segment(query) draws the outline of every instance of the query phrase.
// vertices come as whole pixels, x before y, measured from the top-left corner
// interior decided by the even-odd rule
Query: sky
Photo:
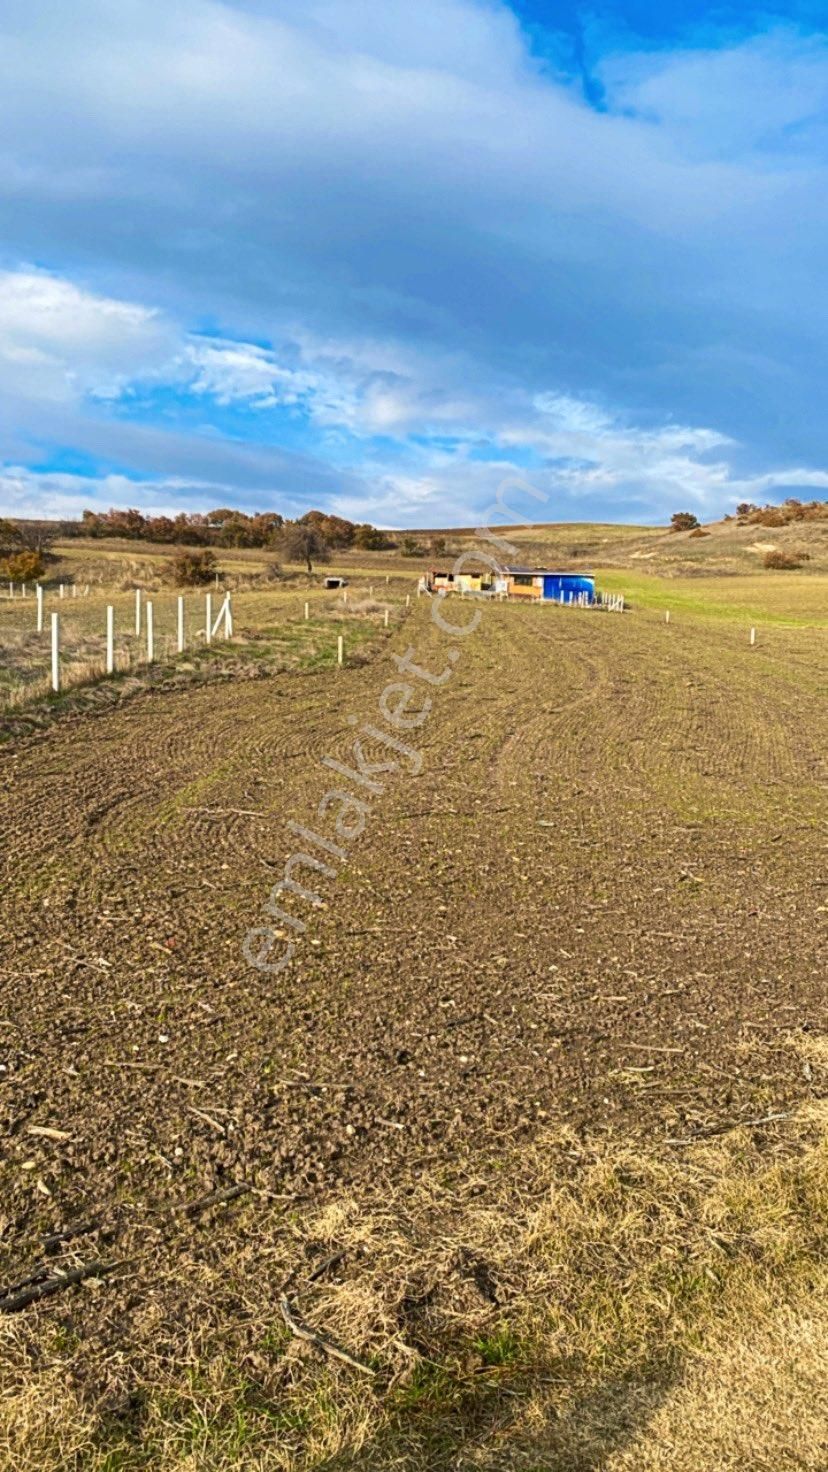
[[[234,506],[298,516],[313,506],[388,527],[474,525],[500,503],[508,520],[665,522],[679,508],[712,520],[742,501],[828,495],[828,418],[824,409],[828,323],[828,15],[823,0],[735,4],[677,0],[286,0],[4,0],[0,12],[0,515],[67,517],[119,505],[166,513]]]

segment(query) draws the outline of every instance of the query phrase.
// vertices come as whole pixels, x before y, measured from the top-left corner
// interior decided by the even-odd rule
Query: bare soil
[[[132,1263],[93,1292],[75,1289],[26,1312],[33,1324],[56,1315],[82,1342],[121,1360],[173,1359],[205,1303],[191,1291],[201,1263],[258,1257],[259,1271],[287,1214],[315,1211],[344,1190],[405,1195],[427,1172],[450,1181],[499,1168],[548,1132],[570,1142],[605,1140],[675,1153],[746,1123],[760,1143],[814,1088],[789,1036],[824,1032],[825,802],[824,636],[819,630],[772,628],[752,650],[742,629],[699,622],[666,626],[655,616],[487,606],[476,634],[453,641],[434,627],[421,603],[370,663],[146,694],[97,718],[77,712],[7,744],[0,755],[3,913],[0,955],[0,1113],[5,1141],[0,1218],[0,1279],[12,1285],[42,1259],[42,1238],[73,1224],[100,1224],[85,1241],[57,1245],[67,1266],[93,1255]],[[336,785],[368,801],[366,830],[349,848],[336,879],[302,868],[296,875],[321,901],[283,894],[283,909],[307,923],[291,965],[275,976],[250,970],[241,947],[299,842],[288,821],[341,843],[316,803]],[[385,790],[370,794],[321,765],[326,756],[351,766],[358,723],[384,728],[377,701],[396,673],[388,653],[410,647],[430,671],[454,670],[442,687],[414,683],[434,704],[422,726],[402,737],[423,762],[367,738],[368,759],[399,764],[374,778]],[[254,1189],[252,1206],[203,1218],[176,1209],[241,1182]],[[233,1292],[217,1311],[231,1320],[239,1307]]]

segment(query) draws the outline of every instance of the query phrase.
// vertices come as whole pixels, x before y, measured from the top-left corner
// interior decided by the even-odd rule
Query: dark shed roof
[[[502,569],[504,574],[509,575],[551,576],[560,577],[580,577],[591,578],[595,576],[590,572],[570,569],[564,571],[538,567],[508,566]]]

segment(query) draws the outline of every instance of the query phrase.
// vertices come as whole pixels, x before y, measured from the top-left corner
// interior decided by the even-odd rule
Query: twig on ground
[[[742,1120],[738,1119],[714,1126],[703,1128],[693,1135],[685,1138],[670,1138],[664,1142],[669,1145],[678,1146],[691,1145],[701,1140],[719,1135],[736,1129],[758,1127],[785,1119],[790,1116],[790,1111],[773,1113],[760,1118]]]
[[[332,1268],[336,1266],[342,1261],[345,1256],[345,1250],[343,1249],[331,1255],[318,1264],[308,1277],[307,1281],[309,1284],[316,1281]]]
[[[92,969],[99,969],[107,971],[111,968],[113,963],[102,959],[94,960],[90,960],[73,952],[65,942],[59,941],[58,943],[77,964],[88,967]]]
[[[281,1296],[280,1301],[280,1309],[284,1320],[291,1333],[297,1338],[312,1345],[322,1353],[336,1358],[361,1373],[374,1377],[376,1370],[324,1335],[315,1330],[299,1315],[298,1311],[286,1296]]]
[[[97,1218],[59,1230],[41,1238],[44,1254],[51,1255],[63,1244],[73,1240],[80,1236],[96,1231],[102,1224],[101,1219]]]
[[[185,1212],[192,1215],[215,1205],[223,1204],[251,1192],[253,1188],[249,1183],[241,1182],[230,1186],[216,1190],[192,1201],[163,1208],[163,1210],[174,1212]]]
[[[17,1312],[31,1304],[89,1279],[103,1277],[126,1265],[129,1260],[124,1260],[119,1262],[109,1263],[94,1261],[82,1265],[65,1273],[59,1273],[52,1277],[39,1274],[34,1276],[39,1280],[30,1279],[23,1285],[19,1285],[20,1292],[8,1292],[0,1298],[0,1311],[6,1313]]]
[[[188,1105],[186,1110],[204,1122],[220,1135],[225,1136],[226,1132],[225,1127],[217,1120],[209,1114],[192,1105]]]

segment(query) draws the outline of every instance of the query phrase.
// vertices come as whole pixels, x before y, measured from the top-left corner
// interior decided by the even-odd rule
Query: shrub
[[[697,526],[690,531],[690,538],[697,538],[706,537],[710,535],[709,531],[706,530],[700,526]]]
[[[699,527],[699,521],[695,514],[687,511],[675,512],[671,517],[671,523],[670,528],[671,532],[691,531]]]
[[[31,550],[22,550],[8,556],[0,566],[0,570],[5,578],[18,582],[25,582],[34,581],[43,576],[45,569],[45,559],[42,552]]]
[[[172,561],[170,573],[172,581],[180,586],[197,586],[211,582],[217,573],[215,555],[210,550],[198,550],[183,547],[178,549]]]
[[[802,555],[787,552],[780,550],[771,550],[766,553],[763,560],[765,568],[777,570],[793,570],[801,567],[803,559]]]

